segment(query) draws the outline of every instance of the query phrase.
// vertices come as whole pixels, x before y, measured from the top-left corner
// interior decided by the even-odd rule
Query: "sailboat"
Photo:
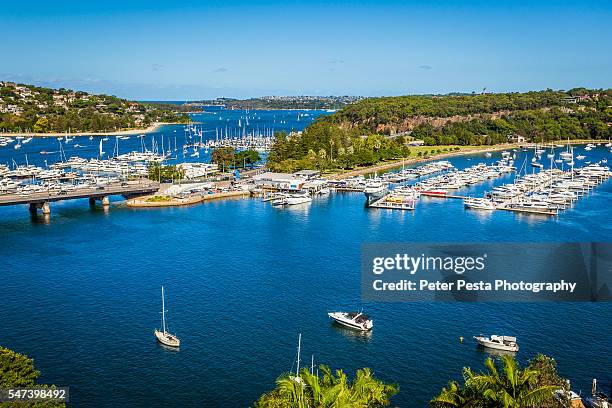
[[[295,376],[291,375],[289,377],[291,380],[297,383],[301,383],[303,381],[302,380],[299,373],[300,369],[300,364],[301,344],[301,333],[299,333],[298,341],[297,354],[297,362]]]
[[[103,144],[102,140],[100,140],[99,147],[99,155],[101,159],[102,157],[105,153],[103,150]]]
[[[161,330],[155,329],[154,333],[158,341],[164,345],[171,347],[180,347],[180,340],[174,335],[168,332],[166,323],[165,314],[165,305],[164,292],[164,288],[162,285],[161,289],[162,295],[162,326]]]

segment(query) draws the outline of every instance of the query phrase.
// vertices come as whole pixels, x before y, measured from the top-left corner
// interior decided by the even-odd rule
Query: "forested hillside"
[[[130,101],[107,95],[94,95],[62,88],[58,89],[45,88],[8,82],[0,82],[0,132],[35,132],[39,133],[54,132],[90,132],[112,131],[131,128],[144,128],[155,122],[188,122],[188,116],[173,109],[171,105],[162,105],[146,104]]]
[[[523,136],[529,141],[543,142],[564,139],[612,139],[612,90],[590,90],[579,88],[565,92],[548,90],[535,92],[473,95],[415,96],[370,98],[352,104],[333,115],[322,118],[310,126],[300,135],[278,135],[269,159],[270,168],[286,171],[302,168],[349,168],[407,156],[410,150],[407,144],[414,140],[422,140],[427,146],[470,145],[489,145],[507,142],[511,136]]]

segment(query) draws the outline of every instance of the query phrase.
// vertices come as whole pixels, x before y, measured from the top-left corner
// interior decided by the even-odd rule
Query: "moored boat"
[[[513,352],[518,352],[519,348],[516,337],[511,336],[507,336],[491,335],[490,337],[486,337],[482,335],[473,337],[481,346],[488,348]]]
[[[486,210],[495,210],[496,208],[494,203],[490,200],[483,198],[473,198],[469,197],[464,200],[464,204],[465,208],[473,209]]]
[[[162,325],[161,330],[155,329],[154,333],[158,341],[162,344],[171,347],[180,347],[180,341],[178,337],[168,332],[166,323],[165,314],[165,307],[164,290],[163,285],[161,289],[162,291]]]
[[[372,329],[373,323],[371,319],[366,315],[361,312],[331,312],[327,314],[331,318],[337,323],[350,328],[363,331],[368,331]]]

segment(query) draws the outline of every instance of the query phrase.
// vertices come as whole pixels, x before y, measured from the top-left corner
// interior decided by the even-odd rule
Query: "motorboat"
[[[369,202],[376,199],[383,197],[387,193],[388,189],[388,184],[385,183],[379,180],[372,180],[367,182],[366,181],[366,185],[364,189],[364,193]]]
[[[604,392],[598,390],[597,383],[597,379],[593,379],[592,384],[592,396],[585,398],[586,407],[591,408],[612,408],[612,399],[607,396]]]
[[[363,331],[367,331],[371,330],[373,326],[373,322],[367,315],[360,312],[331,312],[327,314],[329,317],[339,324],[350,328]]]
[[[473,198],[469,197],[464,200],[464,204],[465,208],[473,209],[486,210],[495,210],[496,208],[495,204],[491,201],[487,199],[483,198]]]
[[[154,333],[158,341],[162,344],[166,346],[173,347],[180,347],[180,341],[177,336],[168,332],[167,329],[165,314],[165,307],[164,290],[163,285],[161,289],[162,293],[162,325],[161,330],[155,329]]]
[[[308,203],[312,201],[312,198],[307,194],[309,193],[298,193],[294,194],[291,194],[287,195],[285,201],[287,206],[288,205],[294,205]]]
[[[486,348],[488,348],[506,351],[514,352],[518,352],[519,348],[516,337],[511,336],[507,336],[491,335],[490,337],[486,337],[482,335],[478,336],[474,336],[474,338],[478,344]]]

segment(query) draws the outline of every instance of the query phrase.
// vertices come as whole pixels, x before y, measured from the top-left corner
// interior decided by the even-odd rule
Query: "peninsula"
[[[140,133],[154,130],[160,123],[189,123],[189,117],[181,111],[181,106],[151,104],[131,101],[107,95],[95,95],[63,88],[54,89],[0,81],[0,131],[2,135],[19,134],[33,136],[52,136],[68,132],[72,134],[97,134]]]

